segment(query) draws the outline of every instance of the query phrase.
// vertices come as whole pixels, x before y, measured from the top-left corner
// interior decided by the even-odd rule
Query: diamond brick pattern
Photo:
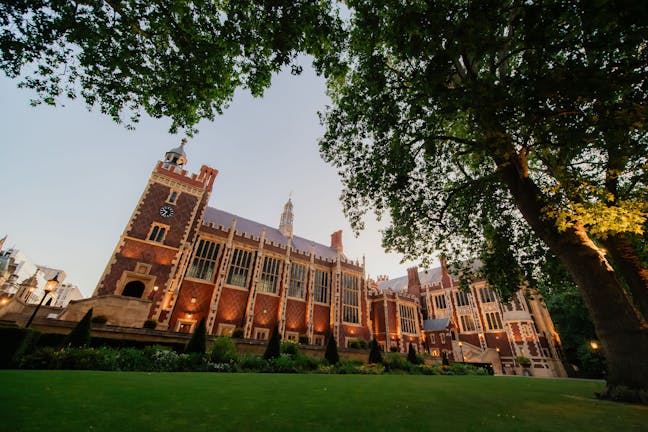
[[[289,299],[288,298],[286,306],[286,330],[291,331],[295,331],[301,333],[306,333],[307,329],[306,320],[306,303],[302,301],[298,301]]]

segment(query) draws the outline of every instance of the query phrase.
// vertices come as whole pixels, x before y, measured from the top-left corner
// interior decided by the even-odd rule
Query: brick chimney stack
[[[419,296],[421,291],[421,286],[417,266],[415,266],[407,269],[408,275],[408,292],[415,295]]]
[[[339,230],[331,234],[331,243],[330,247],[336,250],[341,254],[343,253],[342,234],[343,230]]]

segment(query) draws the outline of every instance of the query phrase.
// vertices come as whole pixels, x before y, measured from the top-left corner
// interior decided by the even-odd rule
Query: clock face
[[[160,208],[159,213],[161,216],[167,218],[173,216],[174,212],[174,208],[168,206],[164,206]]]

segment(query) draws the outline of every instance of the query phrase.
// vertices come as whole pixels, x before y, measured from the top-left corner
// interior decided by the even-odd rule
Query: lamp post
[[[465,362],[463,351],[463,347],[462,349],[463,343],[461,342],[462,341],[458,342],[458,347],[459,345],[462,361],[463,362]]]
[[[496,347],[496,351],[498,356],[498,362],[499,360],[502,375],[504,375],[506,374],[505,367],[502,361],[501,356],[500,348],[498,347]]]
[[[26,324],[25,328],[29,328],[39,309],[47,296],[59,283],[58,278],[58,272],[53,278],[47,281],[45,286],[43,290],[44,290],[44,294],[40,302],[35,309],[33,313]]]

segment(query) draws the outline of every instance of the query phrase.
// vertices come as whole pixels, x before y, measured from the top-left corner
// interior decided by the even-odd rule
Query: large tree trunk
[[[609,235],[602,243],[610,254],[617,270],[622,274],[624,281],[628,284],[628,288],[634,304],[638,309],[642,315],[644,320],[648,320],[648,269],[644,266],[632,245],[625,235],[621,234]]]
[[[607,388],[603,395],[608,398],[639,402],[642,391],[646,392],[643,397],[648,396],[648,328],[629,299],[628,294],[619,281],[612,266],[606,260],[603,252],[591,241],[582,227],[575,227],[564,232],[560,240],[548,245],[567,267],[583,295],[584,300],[590,314],[608,362]],[[648,403],[648,398],[643,402]]]
[[[528,176],[525,161],[509,153],[508,157],[495,158],[502,180],[506,184],[523,216],[533,230],[565,265],[582,293],[584,301],[588,309],[608,362],[607,388],[601,396],[617,400],[648,403],[648,327],[640,314],[631,302],[617,275],[605,256],[605,252],[593,243],[583,227],[575,226],[559,233],[555,222],[543,215],[544,203],[541,192]]]

